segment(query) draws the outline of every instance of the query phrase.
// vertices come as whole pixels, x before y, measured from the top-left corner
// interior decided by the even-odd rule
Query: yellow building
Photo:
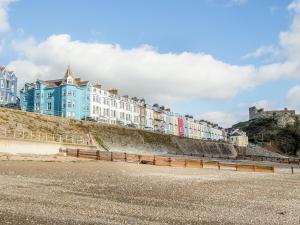
[[[229,139],[230,143],[231,143],[236,146],[243,147],[247,147],[248,145],[248,137],[245,132],[237,130],[233,131],[230,135]]]

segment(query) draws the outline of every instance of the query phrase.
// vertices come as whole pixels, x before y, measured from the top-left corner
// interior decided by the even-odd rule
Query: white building
[[[146,105],[145,108],[145,129],[148,130],[154,131],[154,111],[150,105]]]
[[[105,123],[114,124],[125,125],[137,128],[140,128],[140,111],[139,104],[137,101],[130,99],[126,96],[120,97],[122,96],[117,95],[117,90],[113,89],[108,91],[102,90],[100,85],[96,85],[92,87],[90,101],[91,117],[97,121]]]
[[[112,89],[107,91],[102,89],[100,84],[91,87],[89,99],[90,99],[90,114],[92,118],[99,122],[120,125],[142,129],[159,132],[161,133],[174,135],[178,136],[180,134],[179,129],[179,118],[183,119],[184,136],[195,139],[210,140],[217,141],[226,140],[227,133],[221,128],[218,125],[210,123],[209,121],[197,120],[190,116],[183,117],[178,114],[173,112],[169,109],[165,109],[163,106],[159,107],[158,104],[151,106],[145,103],[145,100],[134,98],[129,98],[127,95],[123,96],[118,95],[118,89]]]

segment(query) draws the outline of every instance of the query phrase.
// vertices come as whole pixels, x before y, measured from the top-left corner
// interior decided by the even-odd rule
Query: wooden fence
[[[279,163],[288,164],[299,164],[300,166],[300,158],[295,158],[291,157],[281,158],[277,157],[261,156],[249,155],[247,156],[239,156],[235,158],[238,160],[244,160],[261,161],[267,161]]]
[[[233,157],[221,155],[205,154],[186,153],[179,153],[174,155],[190,156],[195,157],[200,157],[204,158],[204,157],[220,159],[225,159],[240,160],[259,161],[267,161],[285,164],[299,164],[300,166],[300,158],[290,157],[284,157],[286,158],[280,157],[263,156],[255,155],[238,155],[237,157]]]
[[[69,156],[99,160],[109,161],[116,162],[128,162],[144,164],[160,166],[176,167],[193,168],[213,168],[221,170],[230,170],[250,172],[255,172],[274,173],[274,167],[272,166],[249,165],[233,163],[227,163],[215,161],[196,159],[188,159],[176,157],[172,157],[152,155],[147,155],[131,154],[119,152],[109,152],[88,150],[74,149],[68,149],[64,150],[60,151],[65,153]]]

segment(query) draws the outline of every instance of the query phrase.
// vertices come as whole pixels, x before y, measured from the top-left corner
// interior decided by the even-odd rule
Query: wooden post
[[[79,156],[79,150],[78,148],[76,153],[77,159]]]
[[[218,161],[218,170],[220,170],[220,163]]]
[[[125,162],[127,162],[127,153],[125,151],[124,156]]]
[[[96,159],[99,160],[100,159],[99,154],[100,156],[99,150],[97,150],[96,153]]]
[[[200,160],[200,164],[203,169],[203,160]]]
[[[168,158],[169,166],[171,166],[171,161],[172,161],[171,157]]]
[[[111,161],[113,161],[113,152],[111,152]]]
[[[154,154],[153,159],[153,165],[157,164],[156,163],[156,159]]]
[[[294,169],[292,165],[291,170],[293,175],[294,173]]]
[[[140,164],[141,160],[141,155],[138,155],[138,161]]]
[[[184,167],[187,167],[187,160],[185,158],[185,162]]]

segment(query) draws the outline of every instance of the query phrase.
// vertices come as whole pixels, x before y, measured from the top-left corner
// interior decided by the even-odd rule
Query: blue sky
[[[157,102],[170,106],[175,111],[182,113],[189,113],[197,117],[209,119],[219,123],[224,126],[229,126],[238,121],[247,119],[248,107],[254,105],[270,108],[280,108],[287,106],[299,110],[300,92],[300,66],[296,63],[300,56],[300,43],[294,40],[300,37],[299,26],[293,24],[299,24],[300,4],[298,0],[263,0],[147,0],[85,0],[80,1],[56,0],[41,1],[31,0],[0,0],[0,25],[2,49],[0,57],[3,64],[14,70],[20,79],[20,84],[40,78],[46,79],[61,76],[69,62],[78,75],[87,79],[99,80],[106,88],[117,87],[122,93],[144,97],[151,103]],[[282,38],[282,32],[286,33]]]

